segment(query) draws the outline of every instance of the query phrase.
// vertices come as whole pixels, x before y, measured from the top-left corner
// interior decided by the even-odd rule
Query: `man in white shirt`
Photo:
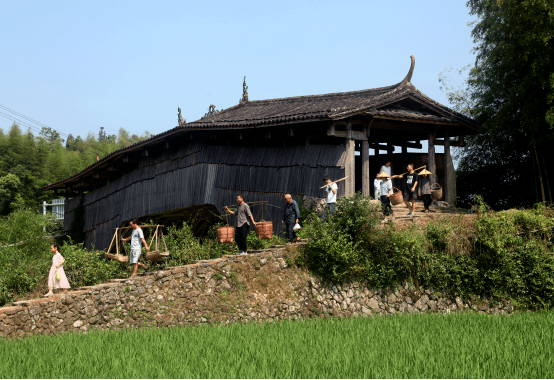
[[[384,172],[389,175],[387,176],[390,178],[392,176],[391,163],[392,162],[388,161],[381,167],[380,173]]]
[[[338,187],[336,183],[332,182],[328,176],[323,176],[323,182],[327,185],[324,189],[327,195],[326,211],[323,218],[326,218],[328,214],[333,215],[335,210],[336,204],[337,193]]]
[[[133,230],[131,236],[128,238],[122,238],[121,240],[125,242],[131,240],[130,263],[133,267],[133,272],[131,276],[132,277],[137,275],[138,266],[141,266],[145,271],[148,267],[143,264],[138,262],[141,252],[142,245],[143,243],[145,248],[148,252],[149,248],[144,238],[144,235],[142,230],[137,223],[138,222],[134,219],[128,223]]]

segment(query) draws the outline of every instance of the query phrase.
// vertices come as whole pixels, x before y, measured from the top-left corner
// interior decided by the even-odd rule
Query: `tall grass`
[[[444,315],[415,315],[362,319],[337,319],[285,322],[273,324],[257,324],[160,329],[145,329],[107,332],[93,331],[85,335],[72,333],[50,337],[38,337],[0,342],[0,377],[5,378],[437,378],[550,378],[554,372],[553,354],[554,314],[545,312],[537,314],[519,314],[508,316],[495,316],[474,314]]]

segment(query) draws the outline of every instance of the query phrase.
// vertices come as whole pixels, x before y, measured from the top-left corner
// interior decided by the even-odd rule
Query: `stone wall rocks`
[[[465,309],[498,314],[513,312],[513,306],[508,302],[490,306],[486,300],[463,300],[457,297],[453,300],[446,297],[443,293],[406,284],[396,289],[371,289],[357,282],[339,285],[328,284],[305,269],[287,265],[285,258],[294,247],[275,246],[269,249],[244,256],[226,256],[220,259],[202,261],[187,266],[171,268],[128,279],[121,279],[56,295],[50,298],[15,302],[6,307],[0,308],[0,337],[14,337],[30,335],[48,335],[68,331],[86,331],[92,329],[118,329],[122,328],[183,326],[199,324],[224,324],[335,316],[346,317],[363,317],[404,313],[443,312],[460,311]]]

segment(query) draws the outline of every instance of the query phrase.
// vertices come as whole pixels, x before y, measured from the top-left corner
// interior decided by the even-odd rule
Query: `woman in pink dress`
[[[51,244],[51,250],[54,255],[52,259],[52,266],[49,273],[48,282],[49,292],[43,297],[54,296],[53,289],[63,288],[61,289],[69,289],[70,287],[69,283],[65,274],[63,267],[64,259],[59,252],[59,248],[57,244]],[[58,272],[59,276],[56,275]]]

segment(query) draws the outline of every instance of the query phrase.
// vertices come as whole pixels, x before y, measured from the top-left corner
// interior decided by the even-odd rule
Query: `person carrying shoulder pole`
[[[296,234],[294,227],[296,223],[299,223],[300,211],[296,201],[293,200],[290,194],[285,195],[286,204],[284,213],[283,218],[283,222],[287,230],[289,243],[291,243],[294,241],[299,241],[300,239]]]
[[[337,193],[338,187],[336,183],[332,182],[329,176],[323,176],[323,182],[327,185],[324,189],[327,194],[326,211],[325,209],[324,219],[329,215],[333,216],[336,206]]]
[[[149,268],[145,265],[138,262],[140,256],[142,252],[141,249],[143,243],[146,250],[148,251],[150,250],[144,238],[144,235],[142,230],[137,223],[136,219],[132,219],[129,223],[133,230],[131,236],[127,238],[120,238],[124,242],[131,240],[130,263],[133,266],[133,272],[131,278],[137,275],[138,266],[141,266],[145,271]]]
[[[430,213],[429,207],[432,202],[432,193],[430,180],[429,175],[433,174],[425,169],[418,174],[421,178],[420,190],[423,198],[424,208],[425,213]]]
[[[409,211],[407,216],[413,216],[415,211],[415,202],[417,195],[416,191],[418,183],[418,176],[417,172],[415,172],[413,168],[413,164],[409,163],[407,167],[408,172],[405,176],[406,180],[406,187],[404,193],[404,201]],[[411,200],[411,205],[409,204]]]
[[[225,210],[231,214],[236,215],[237,219],[236,239],[237,245],[239,249],[238,255],[247,255],[247,237],[249,232],[250,226],[250,221],[247,219],[249,218],[254,226],[256,225],[249,206],[247,203],[245,203],[242,195],[237,195],[237,202],[239,205],[236,212],[232,212],[226,205]]]

